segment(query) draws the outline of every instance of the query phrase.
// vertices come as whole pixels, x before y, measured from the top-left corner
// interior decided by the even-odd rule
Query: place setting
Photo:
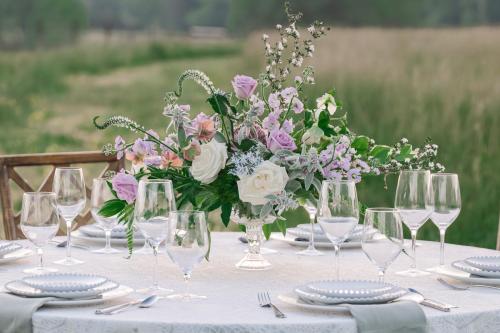
[[[31,257],[33,255],[33,251],[16,242],[8,241],[0,241],[0,265],[8,263],[22,259]]]

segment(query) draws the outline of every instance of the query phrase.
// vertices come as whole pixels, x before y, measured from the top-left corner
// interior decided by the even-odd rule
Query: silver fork
[[[271,301],[271,300],[270,296],[268,292],[257,293],[258,300],[261,307],[269,307],[273,309],[276,318],[286,318],[286,315],[277,308]]]
[[[441,278],[436,279],[442,284],[452,289],[457,290],[468,290],[471,288],[477,287],[478,288],[487,288],[491,289],[500,290],[500,287],[490,286],[489,285],[473,284],[465,286],[461,286],[453,284]]]

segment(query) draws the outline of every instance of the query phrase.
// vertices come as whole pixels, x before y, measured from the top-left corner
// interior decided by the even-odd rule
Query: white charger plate
[[[500,256],[474,256],[476,257],[471,257],[464,260],[466,263],[482,270],[493,271],[499,271],[500,273]]]
[[[500,286],[500,278],[489,278],[472,275],[469,273],[450,267],[443,267],[445,268],[438,267],[434,273],[443,276],[466,283],[473,284],[483,284],[496,286]]]
[[[318,311],[322,311],[343,314],[349,314],[350,310],[346,306],[338,305],[330,305],[314,304],[308,303],[298,298],[295,294],[289,293],[287,294],[278,295],[278,299],[284,303],[298,307],[302,309]]]
[[[307,247],[310,243],[307,241],[296,241],[295,238],[288,236],[284,236],[280,233],[274,233],[271,235],[271,239],[282,241],[294,246],[303,247]],[[352,248],[361,248],[361,241],[349,241],[349,242],[345,242],[341,244],[341,249]],[[331,249],[335,248],[331,242],[319,242],[315,241],[314,243],[316,248]]]
[[[468,264],[468,263],[463,260],[459,260],[452,263],[452,267],[456,268],[457,269],[477,276],[489,278],[500,278],[500,272],[498,271],[493,271],[483,270]]]
[[[0,257],[0,264],[3,264],[19,260],[20,259],[27,258],[33,255],[33,251],[30,249],[26,248],[22,248],[14,252],[9,253],[2,257]]]
[[[105,238],[93,237],[87,236],[78,230],[75,231],[71,233],[71,235],[75,240],[78,240],[92,243],[105,245],[106,241]],[[127,239],[125,238],[111,238],[111,245],[120,246],[127,246]],[[144,239],[139,239],[134,237],[134,245],[138,246],[144,244]]]
[[[299,287],[295,288],[294,292],[301,298],[311,302],[317,303],[321,303],[325,305],[332,305],[345,303],[352,304],[373,304],[386,303],[390,301],[394,300],[408,293],[406,289],[394,286],[390,291],[382,294],[373,296],[357,297],[331,297],[323,295],[318,294],[311,291],[307,288],[302,289]]]
[[[51,292],[53,291],[57,292],[66,291],[84,291],[98,287],[108,281],[108,278],[98,275],[92,274],[70,273],[49,273],[47,274],[33,275],[25,277],[21,280],[27,285],[40,290]]]
[[[5,284],[4,288],[8,291],[19,296],[32,297],[56,297],[70,299],[87,298],[94,297],[101,294],[108,292],[119,287],[119,283],[109,280],[105,283],[95,288],[83,291],[46,291],[34,288],[26,284],[21,280],[15,280]]]
[[[103,293],[100,298],[84,299],[57,299],[49,302],[44,305],[49,306],[60,307],[73,306],[82,306],[102,304],[103,303],[109,301],[127,296],[133,292],[134,292],[134,289],[128,286],[120,285],[119,287],[110,291]]]
[[[324,280],[322,281],[315,281],[307,283],[300,287],[302,289],[311,291],[311,292],[330,297],[340,297],[359,298],[376,296],[381,295],[397,288],[400,288],[388,283],[375,281],[361,280]]]

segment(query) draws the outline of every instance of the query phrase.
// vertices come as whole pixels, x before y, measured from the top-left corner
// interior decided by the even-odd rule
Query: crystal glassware
[[[339,258],[340,250],[340,246],[354,229],[358,223],[359,217],[359,207],[355,182],[351,180],[330,180],[323,181],[318,204],[318,223],[328,238],[334,245],[336,264],[336,278],[339,279],[340,275]]]
[[[158,250],[160,245],[166,238],[170,213],[176,209],[174,192],[171,180],[157,179],[142,179],[139,182],[134,211],[135,224],[145,237],[146,242],[152,247],[155,260],[153,276],[153,286],[139,291],[150,294],[153,293],[158,295],[172,292],[172,290],[160,287],[158,283],[157,275],[158,265]]]
[[[416,277],[428,275],[430,273],[417,269],[416,263],[416,245],[417,231],[428,219],[433,211],[430,192],[431,187],[430,178],[430,172],[427,170],[406,170],[400,172],[396,191],[395,202],[395,206],[399,211],[401,215],[403,223],[410,229],[412,245],[412,263],[410,269],[395,273],[403,276]]]
[[[365,212],[362,239],[362,250],[372,263],[377,267],[379,275],[379,282],[383,282],[386,271],[388,267],[399,255],[403,248],[403,228],[400,214],[398,210],[393,208],[368,208]]]
[[[310,234],[308,247],[302,251],[296,252],[296,254],[306,256],[321,256],[325,254],[315,248],[314,237],[315,232],[314,227],[316,218],[317,210],[316,204],[310,200],[306,200],[302,205],[309,215],[310,222],[311,228],[311,234]]]
[[[431,175],[431,198],[433,207],[433,211],[430,217],[431,221],[436,225],[439,230],[440,236],[440,256],[439,267],[444,267],[444,260],[445,231],[453,223],[460,213],[461,207],[461,199],[458,175],[453,173],[438,173]],[[436,270],[436,268],[430,270]]]
[[[55,193],[51,192],[28,192],[23,194],[21,215],[20,218],[20,226],[22,231],[26,238],[34,244],[37,250],[39,257],[39,266],[34,268],[24,270],[23,272],[33,274],[40,274],[52,272],[56,272],[58,269],[52,268],[44,267],[43,258],[43,248],[56,234],[59,228],[59,219]]]
[[[103,206],[105,202],[113,198],[113,196],[109,187],[107,178],[95,178],[93,181],[93,185],[91,195],[91,213],[97,225],[104,230],[105,234],[106,244],[104,248],[91,251],[94,253],[107,254],[120,253],[122,252],[111,247],[111,233],[118,223],[118,218],[115,216],[109,217],[105,217],[99,214],[99,211]]]
[[[166,250],[169,257],[181,270],[183,274],[186,288],[183,293],[168,296],[167,298],[184,300],[199,299],[204,299],[207,297],[190,293],[189,288],[189,283],[194,267],[201,262],[206,255],[209,249],[209,238],[205,215],[203,211],[174,211],[170,213],[168,232],[166,243]]]
[[[83,263],[83,261],[76,259],[71,256],[71,233],[73,221],[84,208],[86,203],[86,189],[82,169],[74,167],[60,167],[55,169],[53,184],[53,190],[56,194],[57,206],[59,213],[65,221],[67,233],[66,258],[55,262],[56,264],[67,265],[74,265]]]

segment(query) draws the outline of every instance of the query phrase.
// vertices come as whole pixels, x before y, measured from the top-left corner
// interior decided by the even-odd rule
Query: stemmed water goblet
[[[176,209],[174,192],[171,180],[157,179],[143,179],[139,181],[134,213],[135,224],[145,237],[145,241],[149,243],[153,249],[155,260],[153,276],[153,286],[139,291],[150,294],[153,293],[158,295],[172,292],[172,290],[160,287],[158,284],[157,274],[158,266],[158,251],[160,244],[164,241],[167,236],[168,225],[170,213]]]
[[[93,181],[93,185],[91,195],[91,213],[98,226],[104,230],[105,234],[106,244],[104,248],[91,251],[94,253],[107,254],[120,253],[120,251],[111,247],[111,231],[117,226],[118,222],[117,216],[105,217],[99,214],[99,211],[103,206],[105,202],[113,198],[113,196],[108,184],[108,179],[104,178],[95,178]]]
[[[403,248],[403,228],[400,214],[397,209],[391,208],[368,208],[365,212],[363,232],[362,235],[362,250],[372,263],[374,263],[378,270],[379,282],[383,282],[387,268],[399,255]]]
[[[23,272],[33,274],[40,274],[52,272],[56,272],[58,269],[52,268],[44,267],[43,258],[43,248],[56,234],[59,228],[59,219],[55,193],[51,192],[28,192],[23,194],[21,215],[20,218],[20,226],[22,231],[26,238],[32,242],[36,247],[39,258],[39,266],[34,268],[24,270]]]
[[[314,238],[315,230],[315,223],[317,211],[317,207],[315,203],[311,199],[307,199],[303,204],[304,209],[306,210],[309,216],[311,229],[311,233],[309,237],[309,243],[307,248],[303,250],[296,253],[296,254],[306,256],[321,256],[325,254],[315,248]]]
[[[460,213],[461,207],[461,199],[458,175],[451,173],[439,173],[431,175],[431,199],[433,207],[433,211],[430,217],[431,221],[438,227],[440,235],[440,257],[439,266],[429,270],[434,271],[440,268],[444,267],[444,257],[445,235],[446,229],[453,223]]]
[[[399,211],[401,215],[403,223],[410,229],[412,246],[412,261],[410,269],[395,273],[399,275],[413,277],[428,275],[430,273],[417,269],[416,264],[416,245],[417,231],[429,218],[433,210],[430,192],[431,187],[430,178],[430,172],[427,170],[406,170],[400,172],[396,191],[395,202],[395,206]]]
[[[359,217],[359,206],[355,183],[353,180],[330,180],[321,182],[322,184],[318,206],[318,222],[328,239],[334,244],[336,267],[336,279],[338,280],[340,276],[339,259],[340,246],[354,229],[358,223]]]
[[[182,271],[184,277],[186,288],[185,292],[168,296],[168,298],[184,300],[199,299],[204,299],[207,297],[189,293],[189,281],[191,277],[194,266],[202,261],[206,255],[209,248],[209,239],[205,213],[201,211],[173,211],[170,215],[168,233],[166,241],[166,246],[167,254],[175,264],[177,264]]]
[[[83,263],[83,261],[76,259],[71,256],[71,236],[72,224],[77,215],[84,209],[86,201],[86,189],[82,169],[74,167],[60,167],[55,169],[53,184],[53,190],[56,195],[57,206],[59,213],[65,221],[67,233],[66,258],[56,261],[55,264],[68,265],[74,265]]]

